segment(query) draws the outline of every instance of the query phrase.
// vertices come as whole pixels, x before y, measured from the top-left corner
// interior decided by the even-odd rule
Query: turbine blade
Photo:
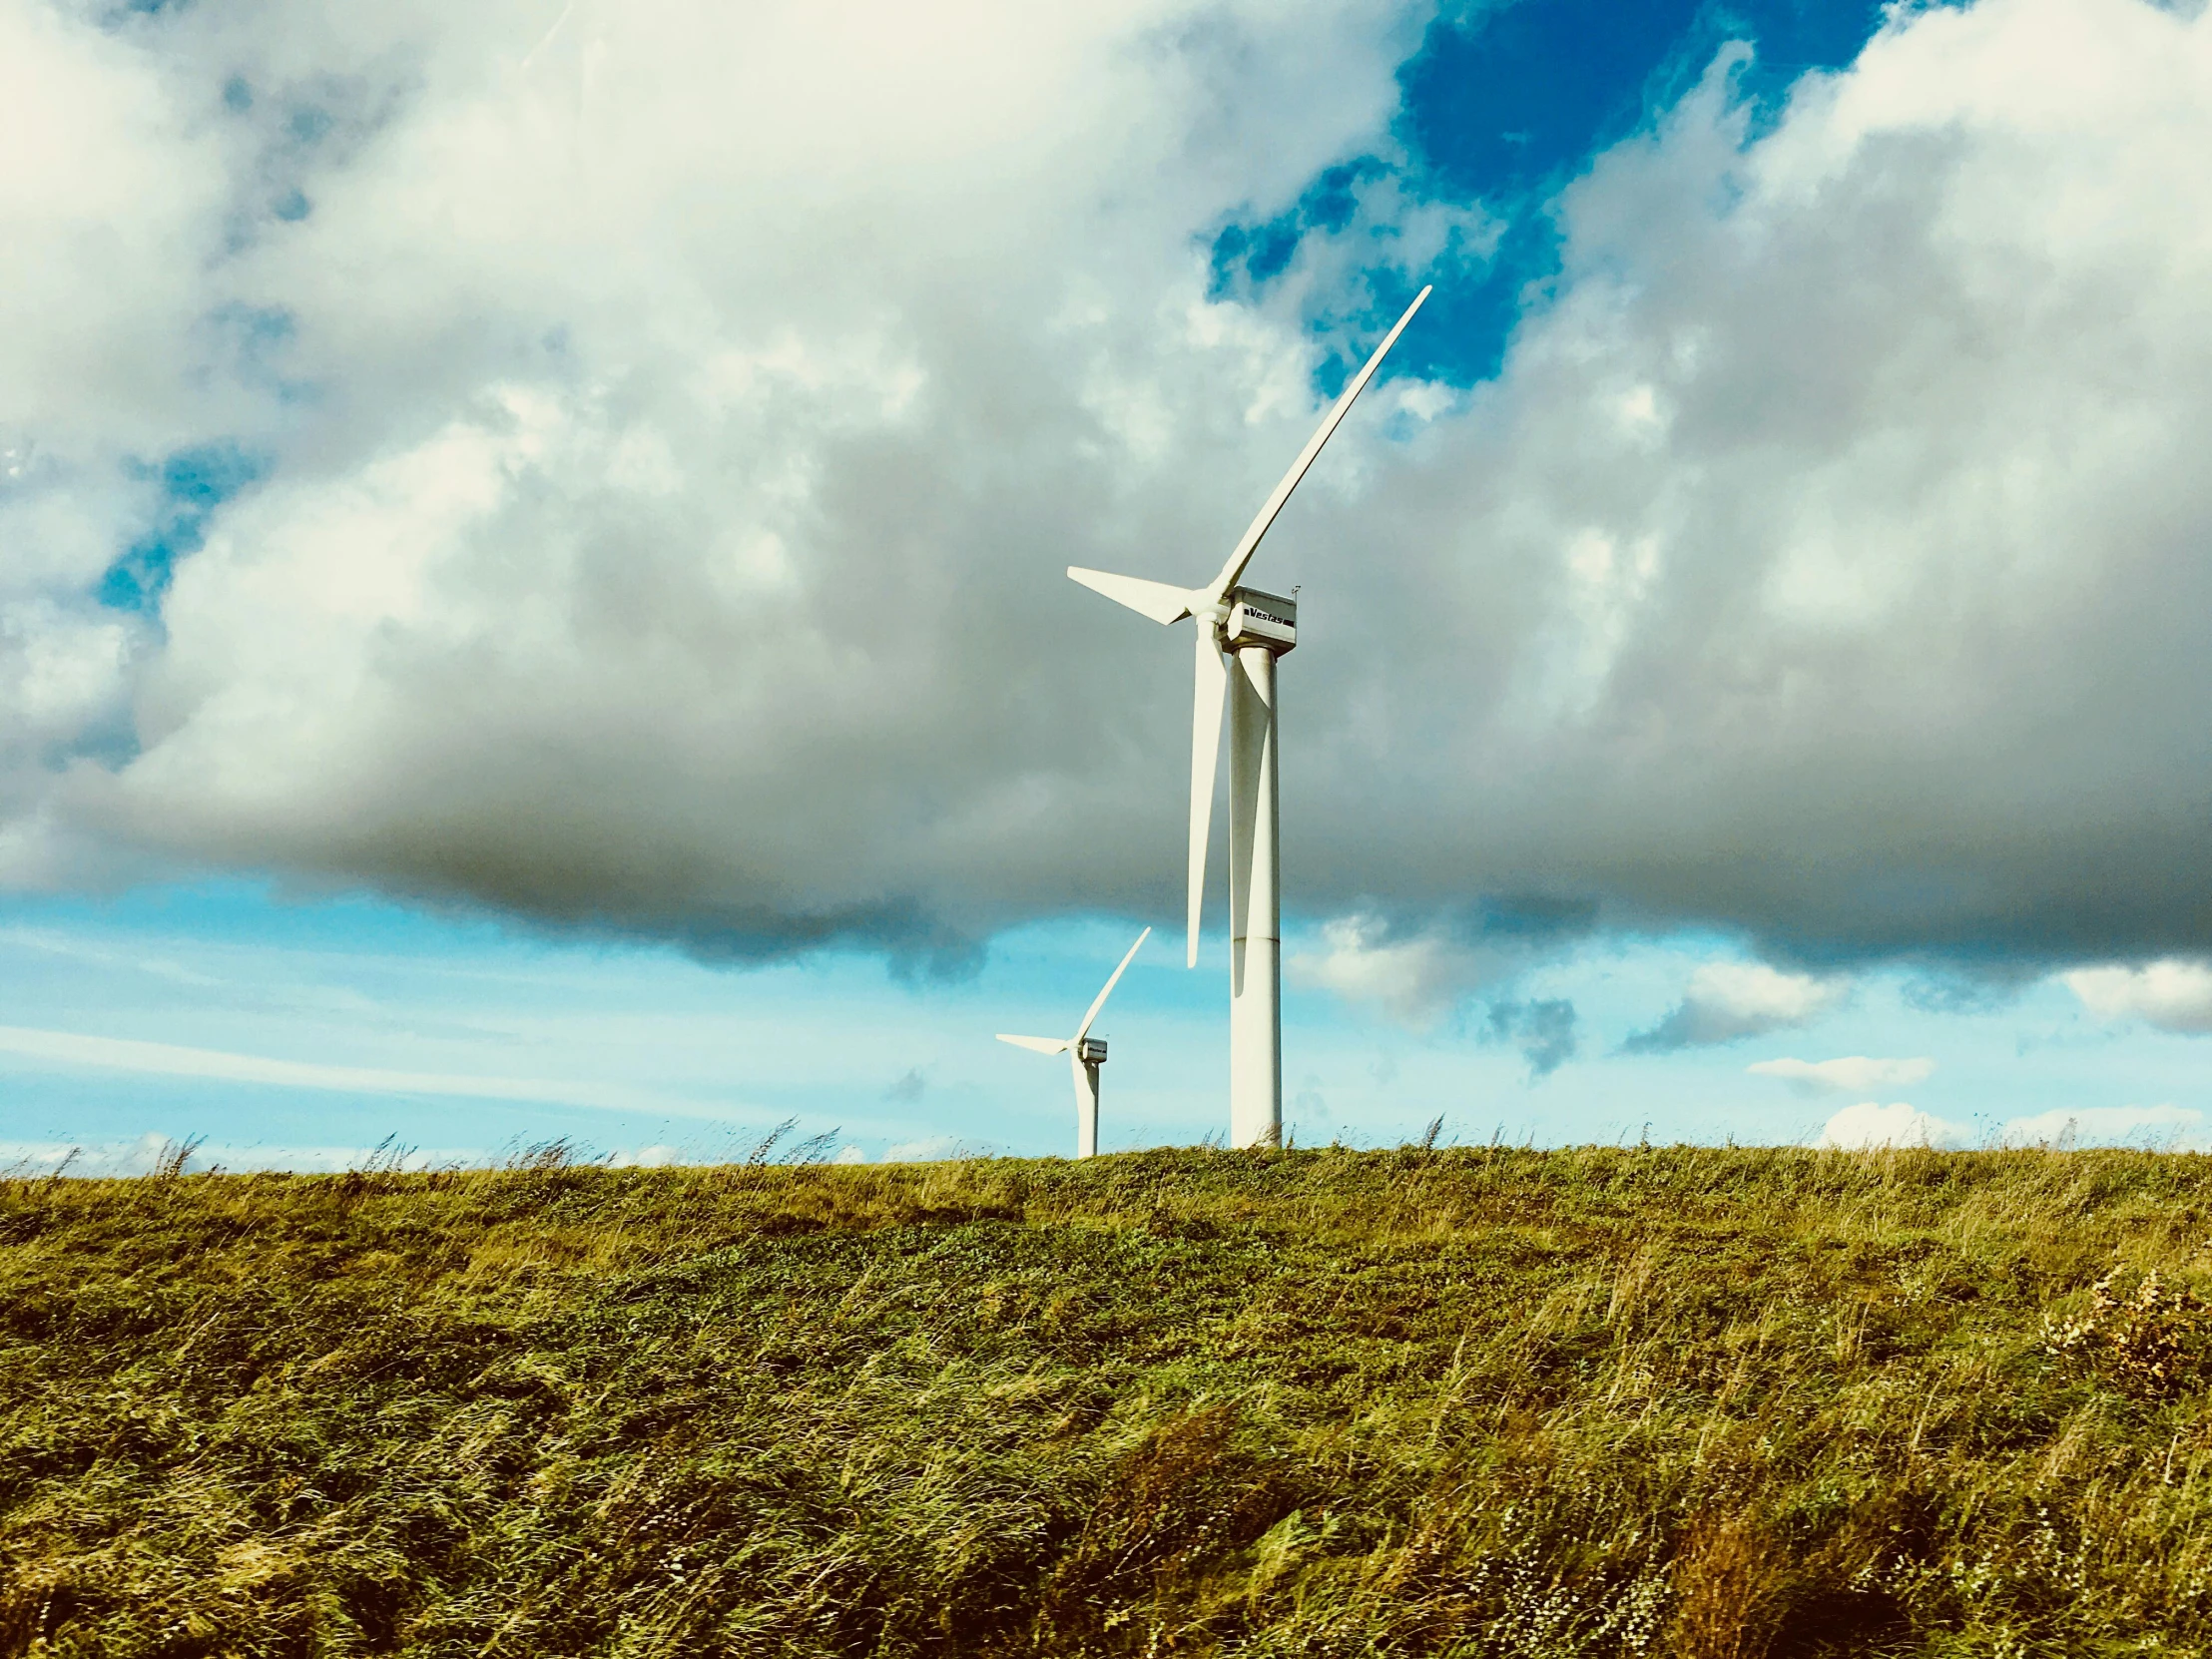
[[[1080,1117],[1087,1093],[1085,1068],[1079,1054],[1071,1049],[1070,1056],[1071,1075],[1078,1114],[1080,1134]]]
[[[1046,1054],[1057,1054],[1072,1047],[1068,1039],[1060,1039],[999,1033],[996,1040]]]
[[[1191,615],[1192,590],[1163,583],[1078,567],[1067,567],[1070,578],[1161,624],[1169,624]]]
[[[1192,783],[1189,853],[1187,966],[1196,966],[1222,717],[1227,687],[1227,669],[1211,626],[1202,622],[1197,630],[1191,779]]]
[[[1335,403],[1323,422],[1255,517],[1217,578],[1203,593],[1203,598],[1216,604],[1237,584],[1260,542],[1308,469],[1371,379],[1398,337],[1432,289],[1424,286]]]
[[[1072,1040],[1072,1044],[1079,1044],[1088,1032],[1122,974],[1149,934],[1151,928],[1147,926],[1123,958],[1088,1009]]]

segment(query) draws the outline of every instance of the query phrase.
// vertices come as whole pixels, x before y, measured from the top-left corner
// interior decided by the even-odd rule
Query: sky
[[[1160,927],[1108,1005],[1103,1146],[1193,1143],[1226,1129],[1225,940],[1180,966],[1186,644],[1065,581],[1071,562],[1186,584],[1208,576],[1349,374],[1419,286],[1435,292],[1266,541],[1247,579],[1301,596],[1301,645],[1283,664],[1286,1129],[1299,1144],[1450,1139],[2204,1144],[2212,1009],[2212,666],[2197,623],[2211,600],[2212,19],[2145,0],[1978,0],[1962,5],[1158,0],[1034,7],[491,0],[480,6],[0,0],[0,1163],[128,1171],[197,1136],[199,1166],[332,1168],[383,1155],[472,1162],[555,1140],[630,1162],[752,1155],[765,1139],[844,1159],[1068,1151],[1073,1109],[1059,1065],[989,1038],[1071,1025],[1140,927]]]

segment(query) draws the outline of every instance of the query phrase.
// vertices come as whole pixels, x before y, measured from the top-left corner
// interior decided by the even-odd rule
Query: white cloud
[[[2190,1034],[2212,1033],[2212,967],[2199,960],[2168,958],[2139,967],[2101,966],[2064,973],[2063,981],[2089,1011],[2107,1020],[2138,1019],[2161,1030]]]
[[[0,875],[68,881],[95,855],[199,858],[758,951],[844,936],[944,954],[1011,918],[1072,906],[1174,912],[1188,676],[1182,645],[1064,582],[1066,562],[1202,578],[1311,426],[1322,345],[1373,332],[1355,248],[1426,249],[1491,226],[1368,188],[1353,235],[1315,238],[1260,299],[1210,297],[1203,241],[1232,216],[1280,212],[1322,166],[1389,143],[1396,81],[1422,15],[1379,0],[1162,0],[1053,6],[577,6],[550,36],[546,7],[181,6],[100,28],[89,11],[0,0],[0,92],[25,113],[0,169],[1,321],[0,411]],[[1901,10],[1851,70],[1811,79],[1758,136],[1717,76],[1662,124],[1584,169],[1559,206],[1565,268],[1481,388],[1386,387],[1348,429],[1264,550],[1255,580],[1305,584],[1311,643],[1285,665],[1286,866],[1306,913],[1441,910],[1473,893],[1533,894],[1867,950],[1984,943],[2080,958],[2211,947],[2212,874],[2192,816],[2212,777],[2194,725],[2212,687],[2195,620],[2212,608],[2212,483],[2193,436],[2211,426],[2212,13],[2119,0],[1987,0]],[[98,610],[85,591],[156,513],[153,485],[121,464],[220,438],[267,453],[268,479],[219,512],[151,629]],[[1407,951],[1323,969],[1412,1019],[1449,995],[1448,951]],[[1738,1035],[1805,1019],[1768,999]]]
[[[1286,203],[1319,168],[1383,132],[1411,22],[1396,5],[1083,4],[1043,9],[976,0],[909,28],[848,6],[643,11],[585,4],[550,38],[506,15],[285,7],[280,45],[184,15],[139,32],[213,108],[223,86],[252,86],[238,164],[291,169],[312,212],[287,223],[261,215],[202,300],[282,308],[284,373],[330,392],[281,410],[272,480],[228,509],[163,606],[168,643],[137,677],[138,760],[68,786],[79,819],[131,839],[750,946],[851,933],[906,944],[1064,901],[1075,829],[1156,820],[1155,793],[1106,788],[1049,759],[1141,646],[1102,611],[1090,635],[1032,626],[1042,607],[1088,603],[1059,573],[1070,556],[1108,564],[1220,510],[1203,455],[1262,491],[1317,411],[1295,291],[1269,314],[1211,302],[1193,239],[1248,206]],[[294,155],[283,112],[324,102],[347,75],[367,87],[335,115],[344,142]],[[1156,886],[1150,862],[1120,856],[1083,889],[1088,904]],[[1428,206],[1417,248],[1435,249],[1454,216]],[[1173,701],[1161,685],[1138,700],[1147,718]]]
[[[6,277],[0,280],[0,452],[11,483],[58,483],[47,472],[192,435],[222,410],[194,396],[186,377],[206,352],[203,270],[222,253],[222,214],[231,204],[233,155],[195,108],[200,90],[125,32],[102,29],[69,8],[13,0],[0,7],[0,103],[10,111],[10,144],[0,171],[0,217],[9,251]],[[20,549],[34,566],[54,543]]]
[[[1681,1002],[1657,1026],[1630,1039],[1625,1046],[1631,1052],[1665,1052],[1687,1047],[1724,1043],[1745,1037],[1808,1024],[1834,1009],[1850,995],[1848,980],[1785,972],[1757,962],[1714,962],[1701,965],[1693,974]]]
[[[530,1079],[404,1071],[295,1061],[172,1044],[0,1025],[0,1052],[48,1066],[83,1067],[355,1094],[441,1096],[566,1104],[618,1110],[647,1109],[684,1113],[685,1105],[637,1091]]]
[[[1321,930],[1323,949],[1291,953],[1286,966],[1293,981],[1328,990],[1351,1001],[1371,1005],[1395,1022],[1417,1031],[1431,1028],[1480,982],[1497,976],[1501,965],[1493,956],[1473,950],[1439,930],[1392,938],[1384,921],[1371,915],[1355,914],[1325,922]]]
[[[1804,1093],[1858,1093],[1884,1086],[1909,1086],[1932,1076],[1936,1063],[1930,1058],[1881,1058],[1854,1056],[1815,1062],[1788,1057],[1756,1062],[1746,1067],[1749,1074],[1779,1077]]]
[[[1887,1147],[1941,1147],[1961,1144],[1969,1134],[1967,1126],[1941,1119],[1902,1102],[1885,1105],[1870,1101],[1847,1107],[1832,1115],[1813,1144],[1819,1147],[1857,1150]]]
[[[134,1176],[150,1173],[175,1151],[172,1138],[156,1133],[149,1133],[136,1139],[82,1146],[62,1142],[0,1141],[0,1169],[23,1177],[59,1173],[83,1177]]]
[[[2163,1103],[2151,1106],[2093,1107],[2068,1110],[2060,1109],[2006,1121],[1999,1135],[2003,1144],[2017,1146],[2061,1146],[2134,1144],[2202,1150],[2206,1145],[2204,1112]]]
[[[73,1178],[120,1178],[150,1175],[189,1144],[156,1131],[132,1139],[79,1143],[52,1141],[0,1140],[0,1172],[32,1177],[60,1173]],[[385,1148],[225,1142],[192,1140],[184,1168],[189,1172],[219,1169],[229,1171],[276,1170],[303,1173],[337,1173],[381,1162],[389,1155]],[[400,1157],[399,1168],[418,1169],[452,1166],[487,1167],[494,1158],[481,1148],[428,1150],[410,1149]]]
[[[983,1155],[973,1144],[947,1133],[895,1144],[886,1148],[879,1160],[884,1163],[945,1161]],[[846,1162],[840,1153],[838,1162]]]
[[[138,950],[123,950],[78,938],[53,928],[0,927],[0,945],[148,976],[200,989],[223,989],[227,984],[226,980],[167,958]]]
[[[1392,1023],[1417,1034],[1431,1031],[1471,995],[1486,989],[1494,992],[1559,948],[1559,936],[1540,929],[1467,939],[1442,922],[1409,934],[1393,933],[1385,919],[1364,912],[1327,921],[1321,929],[1321,949],[1294,951],[1284,964],[1293,982],[1328,990],[1348,1001],[1372,1007]],[[1567,998],[1520,998],[1494,993],[1488,1007],[1487,1032],[1490,1039],[1512,1043],[1529,1063],[1531,1079],[1549,1076],[1580,1050],[1579,1011]]]

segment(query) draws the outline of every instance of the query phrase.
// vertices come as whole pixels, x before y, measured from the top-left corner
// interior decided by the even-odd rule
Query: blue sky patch
[[[226,442],[180,450],[156,466],[144,466],[144,475],[158,479],[162,496],[153,524],[105,572],[96,591],[101,603],[115,609],[153,613],[171,582],[176,562],[204,545],[209,520],[218,507],[264,474],[267,460]]]
[[[1504,223],[1494,248],[1473,252],[1455,241],[1438,266],[1409,279],[1380,262],[1371,274],[1380,312],[1426,277],[1439,283],[1422,328],[1409,335],[1384,371],[1469,384],[1496,375],[1508,337],[1527,304],[1559,271],[1559,241],[1549,210],[1559,191],[1601,151],[1650,125],[1692,87],[1728,41],[1750,41],[1756,56],[1734,77],[1735,92],[1751,104],[1755,129],[1773,119],[1801,75],[1848,65],[1883,22],[1880,0],[1649,0],[1627,7],[1596,0],[1511,0],[1502,6],[1459,8],[1434,22],[1398,74],[1402,105],[1394,134],[1408,158],[1398,183],[1412,198],[1479,206]],[[1216,235],[1211,251],[1214,292],[1263,290],[1290,269],[1307,238],[1341,235],[1355,217],[1359,185],[1393,170],[1372,155],[1327,168],[1280,216],[1233,221]],[[1316,372],[1320,390],[1331,393],[1351,369],[1334,356]]]

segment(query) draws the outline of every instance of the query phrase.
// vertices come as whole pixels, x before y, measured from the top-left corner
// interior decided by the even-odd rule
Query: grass
[[[985,1161],[927,1166],[165,1176],[134,1181],[15,1180],[0,1187],[0,1652],[52,1654],[1458,1654],[1463,1655],[2179,1654],[2212,1648],[2212,1420],[2206,1413],[2207,1161],[2142,1153],[1408,1149],[1396,1152],[1151,1153],[1080,1163]]]

